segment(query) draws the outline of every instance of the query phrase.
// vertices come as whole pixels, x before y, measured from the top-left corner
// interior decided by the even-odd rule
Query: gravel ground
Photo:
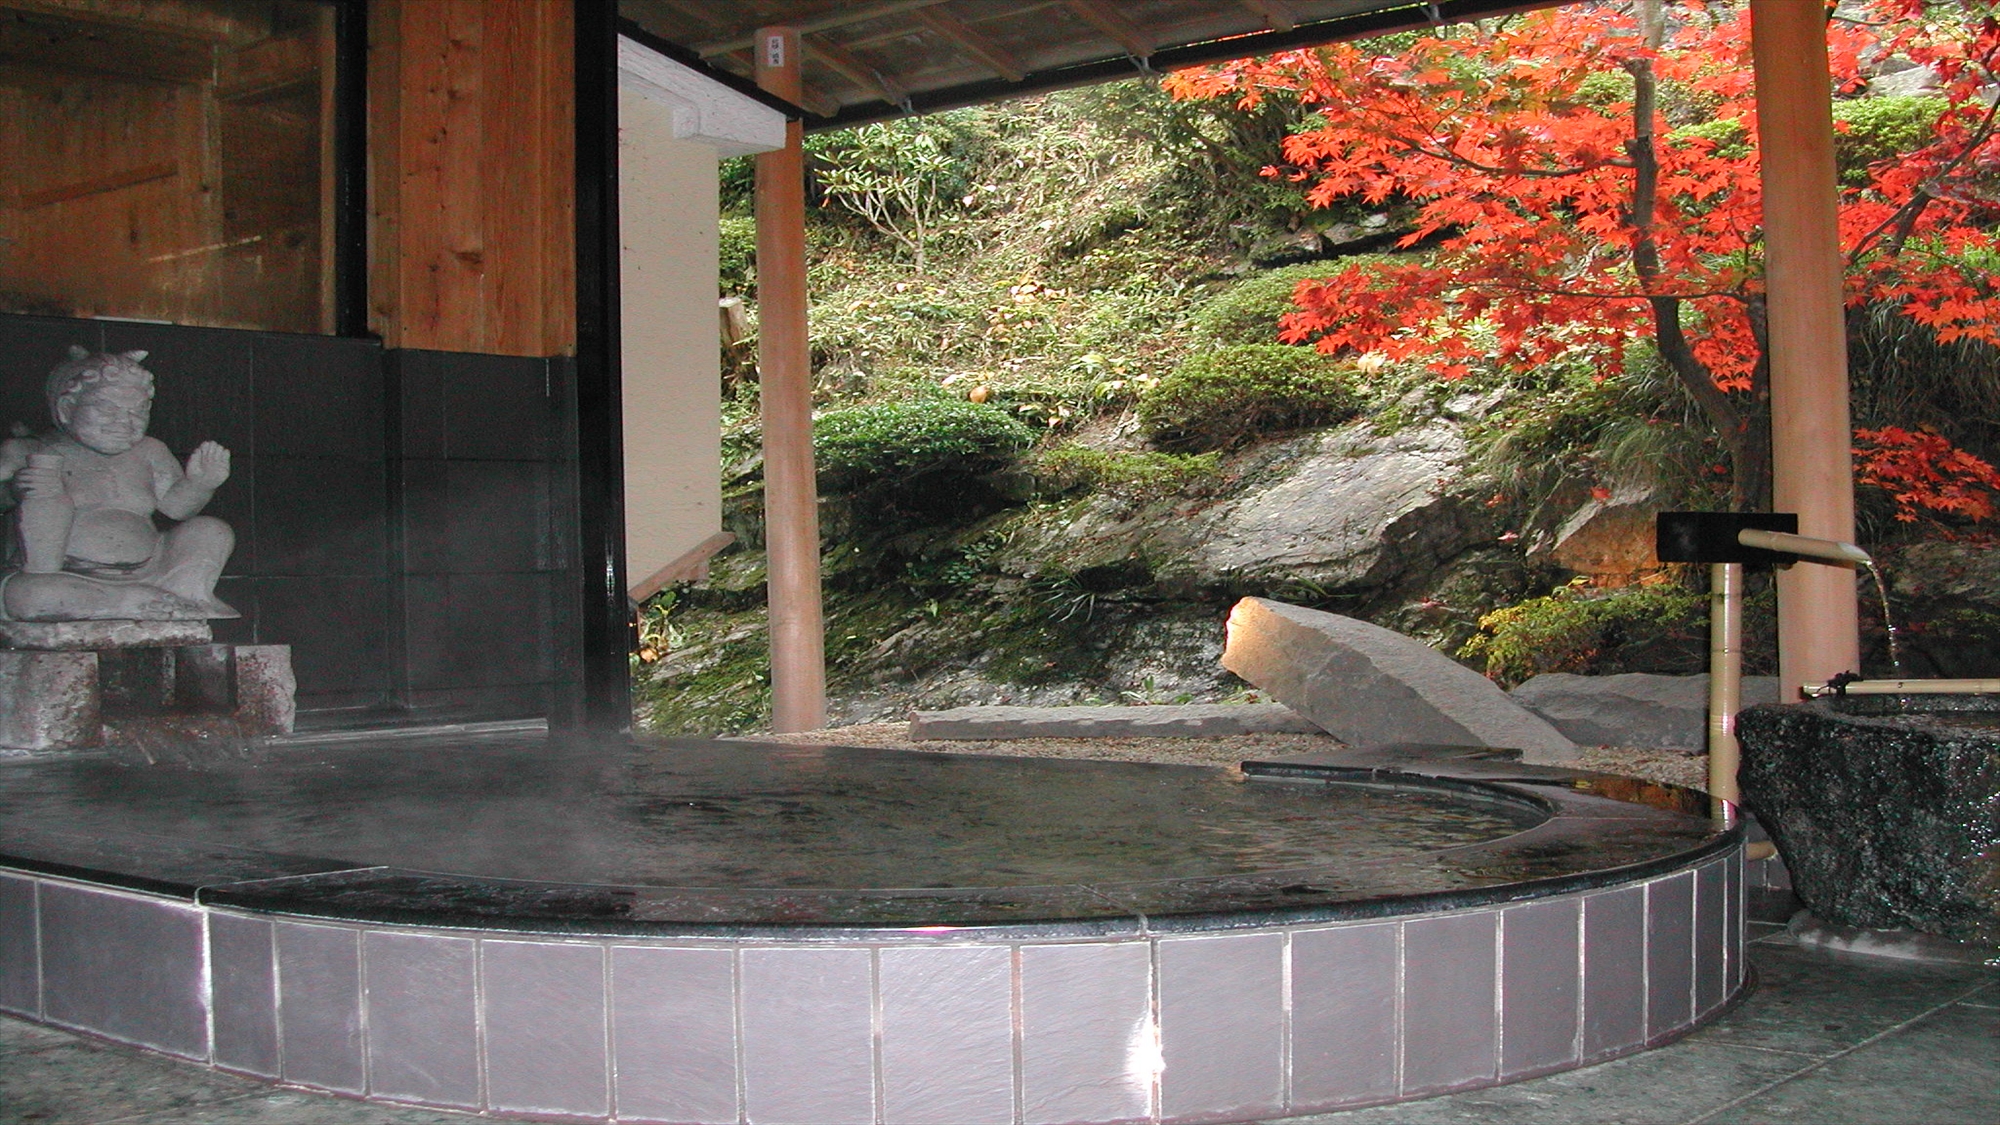
[[[1259,734],[1198,738],[1038,738],[1007,740],[914,740],[908,737],[907,722],[862,724],[786,735],[766,734],[738,736],[749,740],[801,744],[820,743],[936,752],[1233,766],[1244,760],[1334,750],[1343,744],[1328,735]],[[1576,767],[1703,789],[1707,780],[1703,755],[1641,748],[1585,747]]]

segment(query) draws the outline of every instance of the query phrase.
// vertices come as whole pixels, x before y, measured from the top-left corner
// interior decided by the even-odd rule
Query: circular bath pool
[[[1720,1010],[1742,985],[1740,831],[1627,783],[1447,749],[1217,769],[675,739],[596,747],[518,732],[364,738],[151,760],[124,753],[0,764],[0,1007],[234,1070],[335,1093],[418,1104],[623,1121],[1000,1122],[1257,1119],[1493,1084],[1616,1056],[1679,1035]]]

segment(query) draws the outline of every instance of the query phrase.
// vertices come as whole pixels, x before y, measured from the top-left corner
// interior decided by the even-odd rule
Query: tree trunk
[[[1652,295],[1647,298],[1654,320],[1654,339],[1658,352],[1706,415],[1730,456],[1732,473],[1731,507],[1739,512],[1768,509],[1771,478],[1768,408],[1757,405],[1769,400],[1759,306],[1753,303],[1750,311],[1759,342],[1758,374],[1753,377],[1752,409],[1742,411],[1729,394],[1717,386],[1712,372],[1694,354],[1680,326],[1681,300],[1673,296]],[[1633,199],[1629,219],[1634,231],[1633,256],[1634,270],[1645,290],[1655,290],[1662,270],[1653,231],[1657,204],[1658,164],[1654,126],[1658,83],[1649,59],[1629,59],[1624,66],[1634,79],[1634,132],[1626,147],[1635,171]],[[1647,47],[1658,49],[1664,37],[1664,16],[1660,0],[1641,0],[1640,23]]]

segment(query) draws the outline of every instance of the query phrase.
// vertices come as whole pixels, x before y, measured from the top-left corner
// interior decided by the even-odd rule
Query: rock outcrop
[[[1576,743],[1694,751],[1705,749],[1708,684],[1707,674],[1669,675],[1630,673],[1602,676],[1549,673],[1532,677],[1511,691],[1511,696]],[[1742,691],[1743,706],[1779,702],[1776,677],[1744,677]]]
[[[1222,664],[1343,741],[1362,746],[1398,743],[1475,745],[1522,750],[1525,762],[1550,764],[1574,759],[1576,745],[1486,679],[1419,642],[1356,619],[1259,598],[1245,598],[1232,610]]]

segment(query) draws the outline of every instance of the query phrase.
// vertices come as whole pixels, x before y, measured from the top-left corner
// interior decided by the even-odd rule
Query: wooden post
[[[1816,0],[1751,0],[1757,109],[1760,130],[1769,332],[1774,510],[1799,514],[1799,534],[1852,543],[1855,533],[1846,346],[1831,109],[1831,83],[1825,37],[1827,8]],[[1796,702],[1801,684],[1822,683],[1843,671],[1860,671],[1855,575],[1849,568],[1807,562],[1792,567],[1777,577],[1781,699]]]
[[[785,733],[819,728],[825,723],[825,681],[816,484],[811,427],[811,377],[807,325],[802,126],[795,120],[788,122],[786,148],[756,155],[756,206],[760,396],[763,421],[765,509],[774,732]],[[758,85],[796,104],[801,96],[799,35],[794,28],[758,29],[753,47]]]

